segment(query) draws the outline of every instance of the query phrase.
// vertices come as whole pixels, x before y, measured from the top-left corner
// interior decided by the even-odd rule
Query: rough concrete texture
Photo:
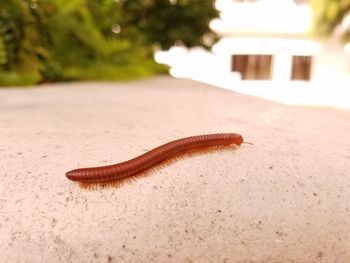
[[[286,106],[189,81],[163,77],[150,80],[126,83],[81,83],[50,85],[34,88],[0,89],[0,262],[350,262],[350,112],[330,109]],[[221,151],[182,159],[130,185],[117,189],[106,189],[91,191],[80,189],[77,184],[66,179],[65,172],[74,168],[112,164],[129,159],[165,142],[187,136],[218,132],[238,132],[255,145],[244,144],[236,151]]]

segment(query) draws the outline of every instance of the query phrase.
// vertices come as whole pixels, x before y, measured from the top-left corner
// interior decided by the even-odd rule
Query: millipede
[[[167,163],[172,162],[187,154],[199,153],[231,147],[237,147],[244,143],[241,135],[234,133],[219,133],[217,134],[212,134],[193,136],[175,140],[162,145],[132,159],[112,165],[97,167],[82,168],[69,171],[65,174],[68,179],[79,183],[80,187],[91,189],[98,187],[105,187],[110,186],[115,188],[134,181],[141,176],[147,175],[156,168],[158,168]]]

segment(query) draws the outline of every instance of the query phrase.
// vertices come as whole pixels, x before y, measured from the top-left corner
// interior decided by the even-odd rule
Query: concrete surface
[[[129,83],[80,83],[49,85],[36,88],[12,89],[0,89],[0,262],[268,262],[350,262],[350,112],[330,109],[286,106],[189,81],[164,77]],[[122,188],[87,191],[65,178],[65,171],[80,167],[112,164],[128,159],[171,140],[188,136],[218,132],[236,132],[255,145],[244,144],[237,151],[222,151],[183,159],[133,184]]]

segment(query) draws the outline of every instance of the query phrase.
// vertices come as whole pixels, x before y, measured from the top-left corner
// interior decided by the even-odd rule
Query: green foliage
[[[0,85],[29,85],[37,83],[42,79],[40,72],[43,66],[43,60],[47,55],[48,53],[44,46],[40,26],[40,16],[38,12],[32,8],[33,2],[18,0],[1,0],[0,11],[0,36],[2,44],[2,53],[6,55],[6,60],[3,59],[0,65]]]
[[[129,0],[127,1],[118,1],[122,10],[124,15],[120,22],[122,30],[122,34],[131,36],[136,41],[145,41],[149,44],[159,43],[163,49],[167,49],[175,43],[181,41],[186,47],[201,46],[209,48],[218,40],[217,36],[209,27],[209,22],[214,18],[218,17],[218,12],[214,7],[214,0]]]
[[[28,72],[38,72],[41,66],[40,56],[44,56],[46,52],[43,48],[39,25],[39,17],[37,12],[33,9],[28,1],[16,0],[10,0],[6,1],[2,1],[0,8],[0,36],[2,37],[5,48],[8,55],[6,65],[4,65],[3,69],[10,70],[16,69],[16,70]]]
[[[131,80],[135,79],[148,77],[154,75],[154,72],[163,73],[167,72],[167,68],[152,61],[145,61],[140,63],[137,67],[133,64],[125,65],[122,67],[115,67],[114,65],[100,64],[91,65],[87,68],[83,69],[79,68],[69,68],[65,70],[65,80],[73,80],[77,79],[82,80]]]
[[[350,0],[312,0],[312,6],[314,10],[314,15],[315,33],[322,37],[327,37],[332,34],[338,25],[342,23],[343,19],[349,14],[350,10]],[[344,31],[343,38],[345,42],[350,42],[350,27]]]
[[[7,63],[7,56],[5,48],[5,45],[2,37],[0,34],[0,65],[3,65]]]
[[[153,59],[153,44],[158,43],[164,48],[168,48],[177,41],[181,41],[188,46],[203,46],[208,48],[213,44],[203,40],[211,39],[213,43],[217,37],[211,31],[208,25],[209,21],[218,15],[213,6],[213,0],[180,0],[176,1],[160,0],[69,0],[0,0],[0,85],[15,85],[24,84],[31,85],[39,82],[77,80],[129,79],[149,76],[158,73],[164,73],[165,67],[156,64]]]
[[[11,71],[9,72],[0,72],[0,85],[7,86],[24,86],[33,85],[37,83],[41,82],[42,78],[40,74],[39,73],[31,72],[19,72]]]

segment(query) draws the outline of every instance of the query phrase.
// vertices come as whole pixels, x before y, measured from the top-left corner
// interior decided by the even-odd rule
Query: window
[[[232,71],[240,72],[243,80],[271,80],[271,71],[272,55],[233,55],[231,63],[232,63],[231,68]]]
[[[311,69],[312,57],[310,56],[293,56],[292,63],[292,80],[310,80],[311,74]]]

